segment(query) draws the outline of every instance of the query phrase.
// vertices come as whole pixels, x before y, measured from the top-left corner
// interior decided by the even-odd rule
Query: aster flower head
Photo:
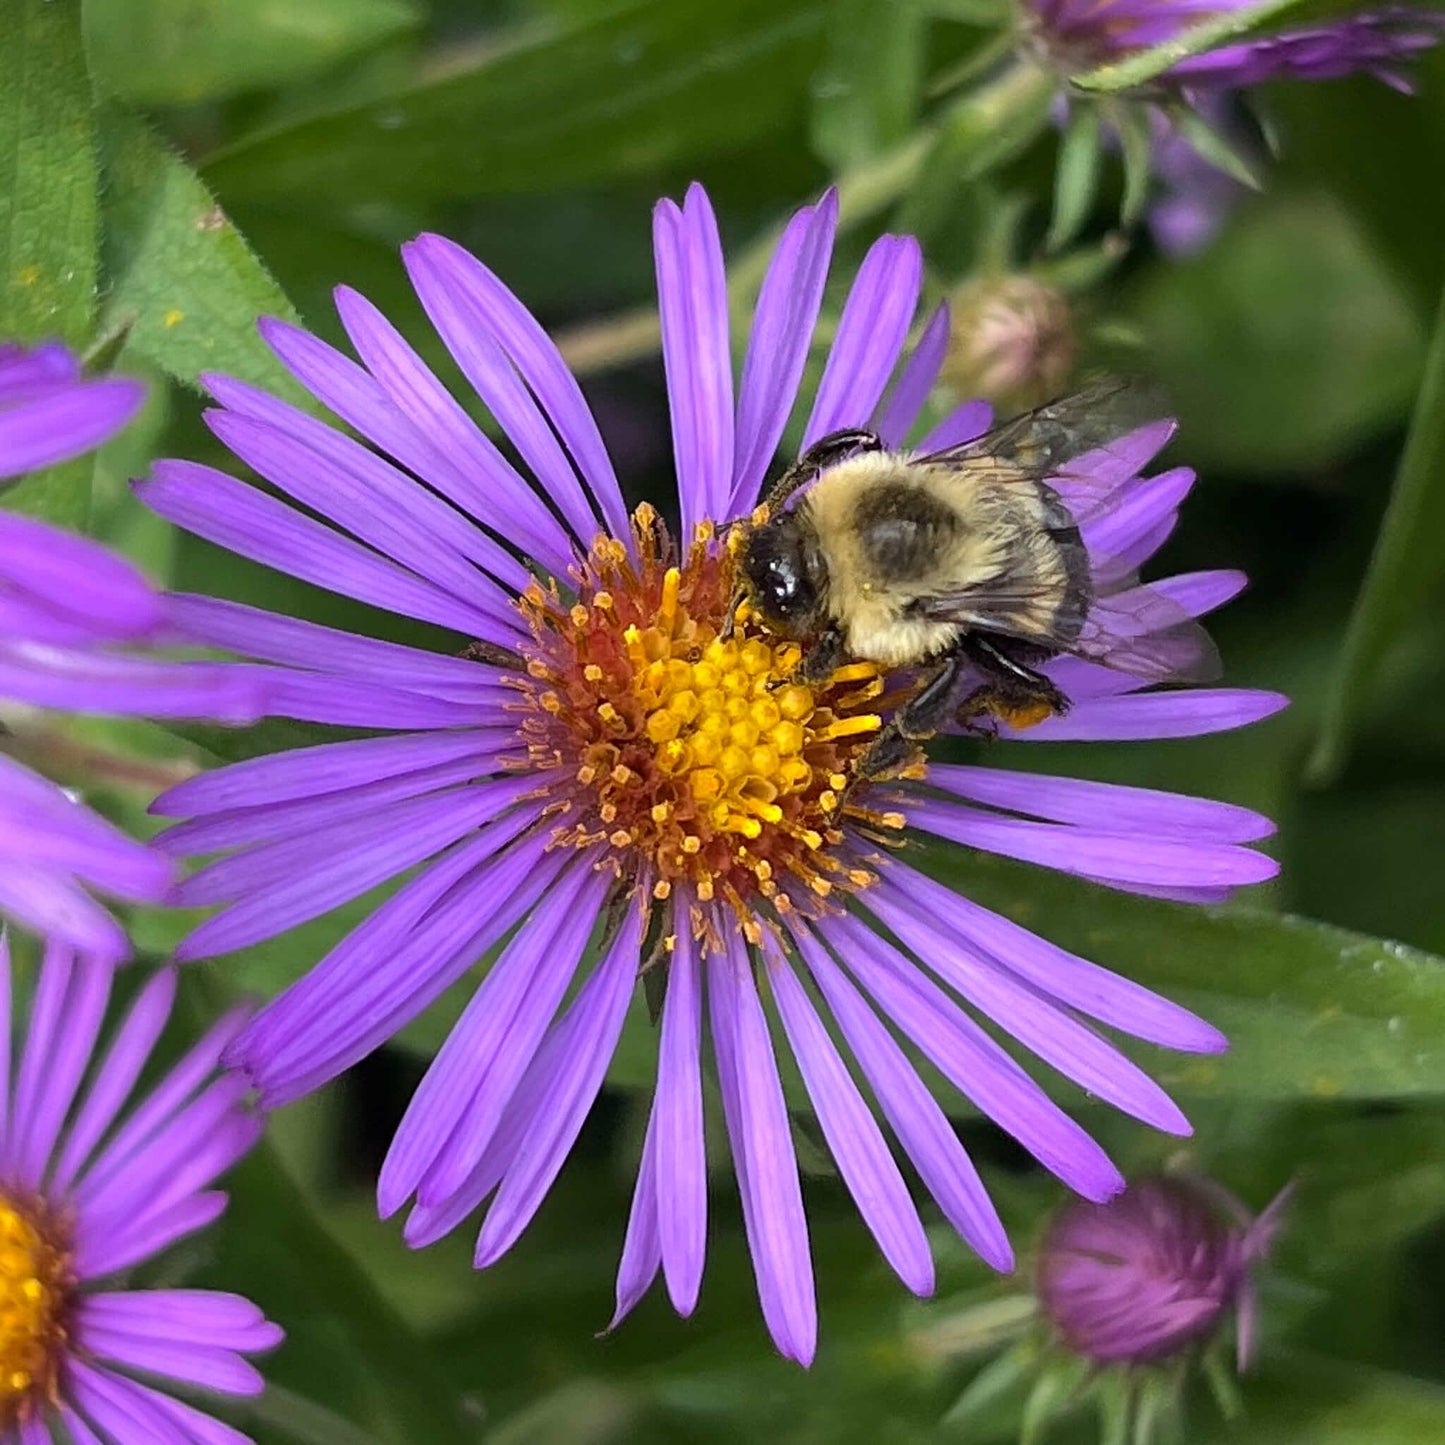
[[[16,706],[159,717],[209,717],[224,721],[252,721],[259,711],[253,684],[223,667],[165,661],[153,655],[154,646],[174,639],[165,599],[129,563],[92,542],[26,517],[0,512],[0,722],[13,722]],[[135,901],[160,902],[173,871],[164,856],[130,839],[47,780],[6,755],[0,728],[0,916],[112,961],[129,951],[124,932],[88,890]],[[124,378],[85,380],[73,355],[55,343],[28,349],[0,344],[0,479],[84,455],[125,426],[144,400],[140,383]]]
[[[883,1119],[944,1215],[993,1266],[1012,1264],[1006,1233],[953,1129],[889,1028],[906,1034],[960,1091],[1086,1198],[1106,1199],[1124,1184],[1113,1163],[977,1022],[982,1014],[1081,1086],[1160,1129],[1188,1131],[1177,1106],[1084,1017],[1169,1047],[1212,1052],[1225,1042],[1204,1020],[956,895],[890,846],[912,831],[1159,896],[1212,902],[1275,871],[1249,844],[1271,828],[1248,810],[1160,793],[970,766],[934,768],[919,782],[848,785],[901,685],[853,662],[814,686],[797,680],[798,647],[732,615],[734,551],[719,531],[753,510],[795,409],[806,446],[834,430],[871,424],[891,447],[910,439],[947,347],[947,315],[935,315],[909,350],[923,268],[911,238],[879,238],[853,279],[815,396],[797,396],[823,297],[838,209],[832,194],[792,218],[769,265],[736,376],[723,256],[708,197],[697,187],[655,211],[655,250],[681,523],[674,532],[646,505],[630,514],[581,388],[526,307],[478,259],[434,234],[404,247],[405,266],[434,327],[511,444],[504,456],[375,307],[345,287],[335,299],[359,362],[284,322],[263,322],[263,335],[290,371],[364,442],[233,378],[211,377],[213,432],[280,493],[275,496],[192,462],[162,461],[140,491],[154,509],[208,539],[340,593],[453,632],[440,651],[397,645],[197,595],[173,600],[190,631],[250,656],[279,712],[378,733],[244,762],[180,784],[155,805],[181,822],[161,838],[175,854],[222,854],[179,886],[182,903],[223,906],[180,946],[183,959],[222,954],[272,936],[416,868],[384,904],[251,1023],[230,1050],[271,1106],[303,1095],[369,1053],[507,940],[417,1090],[380,1172],[381,1212],[411,1207],[404,1235],[419,1247],[453,1230],[489,1198],[474,1259],[490,1265],[517,1240],[564,1163],[644,981],[661,984],[657,1082],[618,1278],[618,1319],[661,1272],[675,1307],[691,1312],[702,1280],[708,1201],[701,1081],[707,1054],[715,1067],[765,1318],[782,1352],[806,1362],[815,1351],[816,1311],[806,1218],[772,1027],[792,1054],[827,1141],[880,1249],[911,1290],[928,1293],[934,1273],[921,1222],[896,1158],[833,1033],[874,1093]],[[1049,668],[1075,705],[1023,738],[1188,736],[1243,725],[1281,707],[1278,695],[1222,689],[1149,693],[1140,678],[1065,658]],[[1118,587],[1170,532],[1192,473],[1140,474],[1173,429],[1162,421],[1075,465],[1117,497],[1086,538],[1100,587]],[[1182,611],[1198,616],[1237,592],[1239,575],[1207,572],[1161,584]],[[989,408],[970,402],[919,441],[934,448],[978,434]]]
[[[1054,1218],[1041,1246],[1037,1268],[1037,1296],[1045,1316],[1060,1341],[1073,1352],[1100,1365],[1157,1363],[1203,1346],[1231,1319],[1235,1320],[1238,1368],[1248,1363],[1253,1337],[1252,1269],[1263,1259],[1278,1231],[1287,1194],[1280,1194],[1256,1220],[1232,1194],[1213,1182],[1162,1176],[1135,1180],[1123,1194],[1102,1204],[1079,1200],[1066,1204]]]
[[[226,1017],[129,1109],[127,1103],[171,1010],[175,971],[164,971],[145,983],[103,1055],[96,1051],[114,971],[55,944],[45,952],[14,1073],[10,1061],[12,991],[8,941],[0,935],[0,1035],[5,1041],[0,1070],[0,1442],[39,1445],[57,1425],[75,1442],[151,1445],[160,1440],[221,1445],[247,1438],[168,1392],[174,1388],[240,1396],[259,1394],[263,1379],[243,1357],[276,1346],[282,1334],[246,1299],[209,1290],[134,1288],[133,1270],[214,1220],[225,1207],[226,1195],[209,1186],[258,1139],[262,1121],[244,1106],[245,1080],[215,1076],[220,1053],[243,1022],[240,1013]]]

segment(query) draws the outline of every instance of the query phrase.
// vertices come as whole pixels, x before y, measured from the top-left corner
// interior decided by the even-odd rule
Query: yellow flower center
[[[704,525],[680,560],[650,507],[635,514],[636,559],[615,539],[599,538],[572,580],[576,601],[564,603],[558,587],[533,586],[522,601],[536,642],[529,654],[521,733],[528,746],[527,769],[565,768],[576,784],[555,802],[555,845],[600,849],[616,873],[662,900],[682,881],[704,902],[718,896],[732,904],[750,935],[756,932],[754,900],[759,893],[781,911],[827,896],[841,882],[860,888],[873,880],[858,830],[898,829],[902,817],[870,812],[849,789],[858,759],[882,725],[876,708],[884,688],[873,664],[846,665],[820,686],[808,686],[794,679],[802,653],[798,644],[771,636],[744,615],[729,638],[722,635],[733,595],[733,558]],[[845,815],[854,826],[852,842],[840,826]]]
[[[55,1399],[60,1364],[67,1337],[67,1321],[74,1285],[68,1246],[63,1233],[43,1204],[0,1191],[0,1427],[26,1416],[39,1402]]]

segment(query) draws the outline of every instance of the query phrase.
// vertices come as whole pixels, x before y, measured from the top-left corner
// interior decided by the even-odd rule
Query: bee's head
[[[743,584],[755,610],[769,629],[785,637],[800,638],[818,631],[822,623],[828,577],[815,530],[804,513],[782,512],[749,534],[740,559]]]

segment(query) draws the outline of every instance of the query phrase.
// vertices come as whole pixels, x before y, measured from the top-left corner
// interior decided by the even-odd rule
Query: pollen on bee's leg
[[[1047,720],[1054,715],[1054,709],[1050,703],[1041,699],[1032,702],[1015,706],[1001,706],[995,709],[996,715],[1008,725],[1016,730],[1026,730]]]

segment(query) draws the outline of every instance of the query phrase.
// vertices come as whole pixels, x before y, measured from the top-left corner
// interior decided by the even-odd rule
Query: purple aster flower
[[[1181,107],[1198,115],[1226,147],[1247,153],[1254,148],[1232,118],[1241,91],[1275,79],[1324,80],[1366,73],[1403,92],[1413,89],[1406,66],[1445,35],[1445,10],[1386,5],[1314,26],[1240,40],[1187,58],[1158,76],[1142,98],[1152,137],[1151,166],[1165,193],[1150,210],[1150,227],[1161,248],[1173,255],[1189,255],[1210,241],[1245,190],[1238,180],[1220,170],[1214,158],[1202,152],[1178,124]],[[1028,0],[1028,37],[1033,50],[1067,77],[1179,37],[1204,21],[1249,7],[1246,0]]]
[[[1251,1352],[1254,1316],[1251,1270],[1262,1260],[1278,1231],[1289,1190],[1282,1192],[1256,1220],[1232,1194],[1212,1182],[1173,1177],[1142,1178],[1106,1204],[1075,1200],[1058,1213],[1045,1236],[1038,1261],[1037,1293],[1045,1315],[1066,1348],[1098,1364],[1143,1364],[1166,1360],[1209,1342],[1232,1315],[1235,1319],[1238,1368],[1245,1368]]]
[[[155,644],[176,639],[166,602],[131,565],[98,545],[23,516],[0,513],[0,702],[79,711],[250,721],[259,713],[254,684],[225,666],[164,661],[150,654]],[[164,856],[131,840],[49,782],[0,753],[0,914],[82,950],[116,961],[129,951],[122,928],[86,891],[92,889],[133,901],[160,902],[170,882],[172,869]],[[76,457],[100,445],[129,421],[144,400],[143,386],[129,379],[84,380],[70,351],[51,343],[31,350],[0,345],[0,479]]]
[[[1400,67],[1437,43],[1445,31],[1445,11],[1397,5],[1346,15],[1319,25],[1248,38],[1188,57],[1165,72],[1159,81],[1201,89],[1238,90],[1276,79],[1325,80],[1365,72],[1404,92],[1411,89],[1409,77]],[[1203,22],[1250,8],[1250,0],[1027,0],[1030,33],[1036,46],[1057,66],[1071,75],[1181,37]]]
[[[0,1321],[0,1439],[20,1445],[44,1445],[56,1424],[75,1442],[152,1445],[159,1441],[222,1445],[247,1438],[166,1392],[172,1387],[244,1396],[260,1393],[263,1379],[242,1356],[276,1346],[282,1335],[250,1301],[206,1290],[135,1288],[129,1281],[135,1268],[213,1221],[225,1207],[226,1195],[208,1186],[258,1139],[263,1123],[242,1102],[249,1086],[237,1076],[216,1076],[219,1057],[244,1020],[238,1012],[224,1018],[127,1112],[127,1101],[170,1013],[176,982],[174,969],[161,972],[144,985],[103,1057],[95,1054],[113,973],[106,964],[53,944],[46,950],[14,1075],[10,1062],[12,996],[8,942],[0,934]],[[88,1090],[80,1083],[96,1060]]]
[[[1221,1050],[1222,1035],[1189,1012],[970,903],[879,843],[907,829],[1155,896],[1213,902],[1276,871],[1250,844],[1272,829],[1252,811],[1158,792],[973,766],[934,767],[920,783],[839,790],[880,727],[877,669],[853,664],[815,688],[793,680],[799,650],[743,619],[729,638],[734,559],[715,528],[752,510],[794,409],[823,293],[838,213],[833,194],[793,217],[761,288],[736,387],[722,249],[705,193],[656,209],[654,242],[682,525],[677,543],[647,505],[630,515],[583,393],[538,323],[490,270],[451,241],[427,234],[403,248],[408,275],[443,342],[515,450],[505,457],[382,314],[348,287],[335,295],[357,362],[288,323],[261,323],[274,353],[360,440],[240,380],[210,376],[210,427],[276,494],[183,460],[160,462],[140,492],[160,514],[212,541],[341,594],[459,634],[446,653],[401,646],[199,595],[173,602],[189,631],[251,657],[278,712],[379,733],[247,761],[180,784],[155,805],[181,822],[161,838],[175,854],[223,854],[179,886],[178,902],[222,907],[181,945],[179,958],[211,957],[269,938],[404,874],[392,897],[251,1023],[230,1051],[272,1106],[305,1094],[368,1054],[506,941],[412,1099],[378,1181],[383,1215],[413,1203],[404,1234],[417,1247],[449,1233],[490,1198],[474,1258],[485,1267],[513,1245],[554,1180],[601,1085],[638,984],[663,982],[657,1083],[618,1280],[619,1320],[661,1273],[676,1308],[693,1310],[703,1269],[708,1206],[701,1069],[711,1046],[764,1316],[782,1352],[805,1363],[815,1352],[816,1314],[807,1225],[774,1038],[791,1052],[836,1162],[882,1252],[911,1290],[932,1290],[933,1261],[894,1151],[853,1075],[867,1080],[891,1134],[948,1220],[996,1268],[1013,1263],[1005,1231],[951,1125],[895,1038],[900,1031],[985,1113],[1086,1198],[1105,1200],[1124,1186],[1110,1159],[979,1024],[986,1017],[1078,1085],[1161,1130],[1188,1132],[1176,1105],[1092,1023],[1179,1050]],[[936,314],[908,352],[923,266],[914,240],[885,235],[868,251],[850,291],[801,436],[872,423],[891,446],[909,439],[947,348],[948,316]],[[1064,658],[1048,666],[1075,706],[1020,736],[1033,739],[1179,737],[1243,726],[1284,705],[1278,694],[1224,689],[1150,693],[1139,678]],[[1174,429],[1160,421],[1073,465],[1077,481],[1116,500],[1085,531],[1099,586],[1116,589],[1170,534],[1192,473],[1140,474]],[[1210,571],[1157,584],[1189,615],[1205,613],[1240,590],[1239,574]],[[970,402],[918,443],[935,448],[980,433],[989,408]]]

